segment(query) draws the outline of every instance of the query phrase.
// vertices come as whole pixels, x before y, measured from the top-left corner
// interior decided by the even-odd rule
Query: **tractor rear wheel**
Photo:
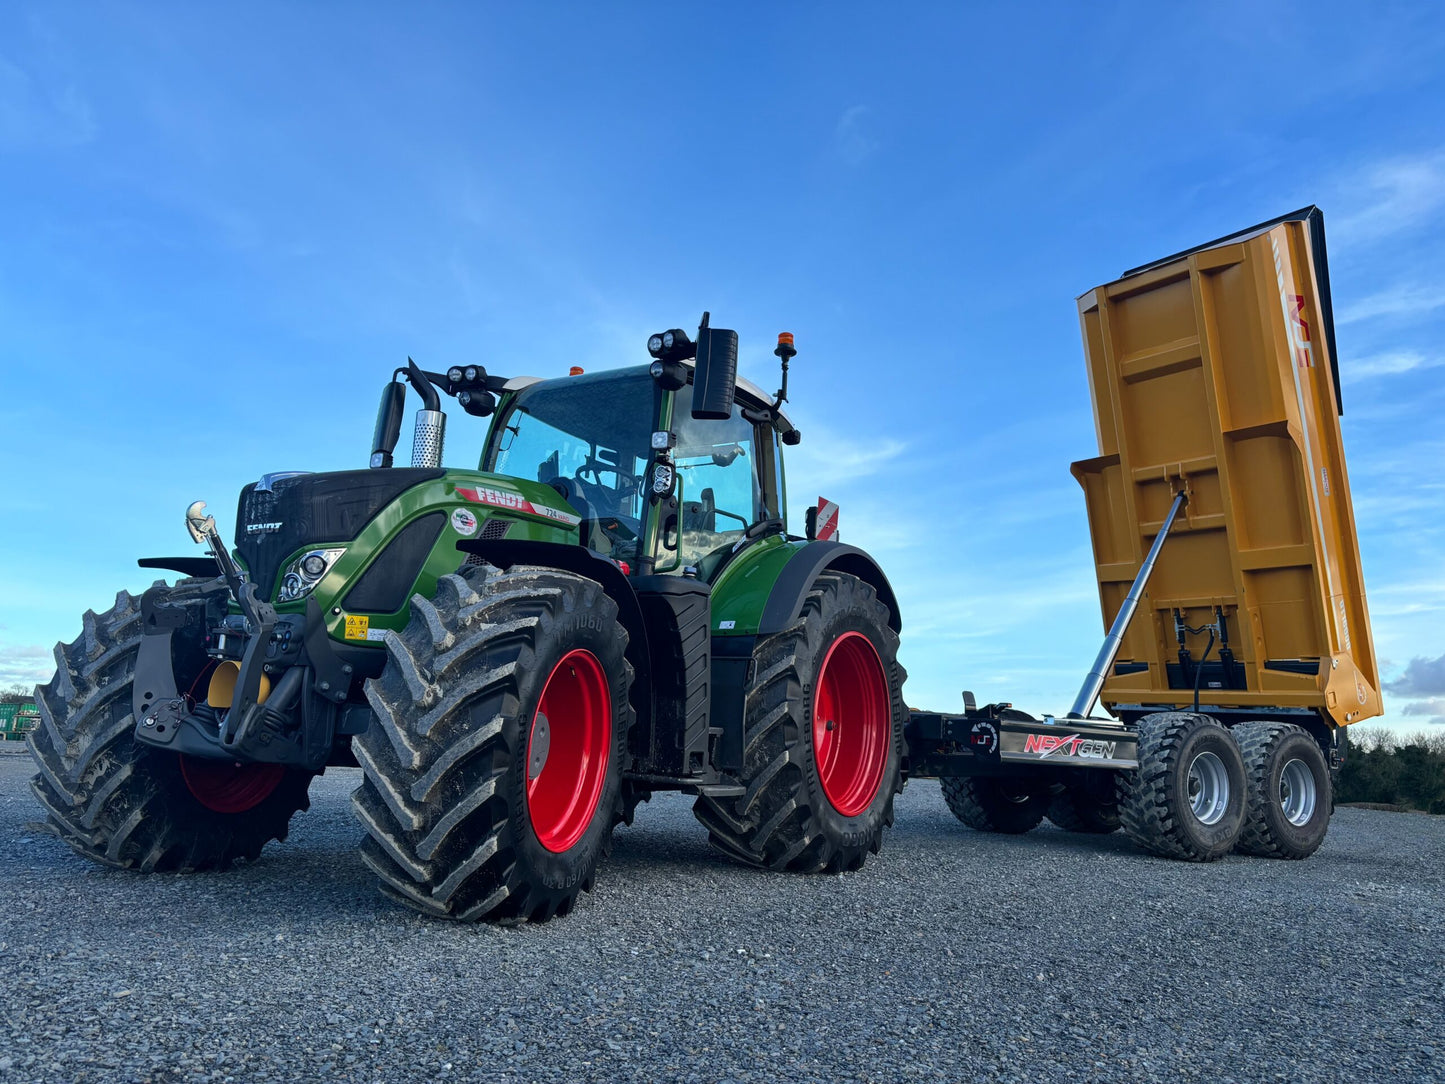
[[[57,674],[36,692],[41,723],[30,735],[30,752],[40,770],[30,785],[47,813],[47,826],[78,853],[108,866],[151,872],[228,869],[237,859],[256,860],[267,841],[285,839],[292,814],[309,807],[307,792],[313,773],[280,767],[193,758],[138,743],[133,736],[132,683],[143,628],[138,598],[122,590],[109,612],[84,614],[82,637],[56,648]]]
[[[978,831],[1009,834],[1023,834],[1037,827],[1041,822],[1049,805],[1048,790],[1033,780],[1021,777],[998,777],[964,776],[942,778],[941,785],[944,797],[950,809],[962,823]]]
[[[1233,728],[1244,758],[1249,788],[1245,825],[1235,849],[1240,853],[1288,859],[1303,859],[1314,853],[1326,838],[1332,807],[1331,779],[1328,764],[1319,743],[1303,728],[1290,724],[1271,722],[1251,722]]]
[[[758,641],[754,651],[754,680],[745,695],[743,795],[732,798],[699,797],[693,809],[718,851],[741,862],[777,870],[808,872],[854,870],[880,848],[884,828],[894,823],[893,801],[902,784],[900,769],[906,711],[900,690],[907,674],[896,660],[898,638],[873,588],[853,575],[826,572],[819,576],[806,600],[799,622],[787,631]]]
[[[1137,845],[1160,856],[1199,862],[1219,860],[1233,849],[1244,825],[1247,796],[1246,772],[1239,746],[1230,731],[1209,716],[1187,712],[1162,712],[1142,717],[1137,724],[1139,769],[1119,774],[1119,804],[1122,828]]]
[[[581,892],[592,888],[599,859],[610,850],[612,829],[624,814],[621,775],[633,713],[629,700],[633,671],[625,656],[628,639],[612,599],[591,579],[550,569],[517,566],[506,572],[481,564],[442,578],[431,601],[416,596],[406,631],[386,635],[386,669],[365,687],[376,720],[352,745],[365,776],[352,801],[366,833],[361,853],[387,895],[426,914],[463,920],[544,921],[571,910]]]

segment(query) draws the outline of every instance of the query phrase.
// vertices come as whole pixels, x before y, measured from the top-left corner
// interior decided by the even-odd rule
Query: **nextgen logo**
[[[1113,759],[1118,742],[1084,738],[1078,734],[1064,736],[1030,733],[1025,737],[1024,752],[1037,754],[1041,758],[1057,755],[1090,759]]]

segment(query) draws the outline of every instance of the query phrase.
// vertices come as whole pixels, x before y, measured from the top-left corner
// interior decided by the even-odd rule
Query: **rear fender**
[[[830,541],[814,541],[799,547],[791,560],[784,566],[774,582],[759,619],[757,631],[759,635],[771,635],[789,628],[801,615],[805,601],[819,575],[828,571],[850,574],[873,587],[879,599],[888,610],[890,627],[896,632],[901,631],[901,614],[895,594],[885,574],[871,556],[857,547]]]

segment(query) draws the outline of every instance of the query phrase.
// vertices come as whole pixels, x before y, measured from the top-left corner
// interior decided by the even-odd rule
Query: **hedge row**
[[[1350,743],[1344,766],[1340,774],[1337,801],[1378,803],[1405,807],[1436,814],[1445,814],[1445,732],[1401,736],[1381,728],[1352,728],[1348,731]]]

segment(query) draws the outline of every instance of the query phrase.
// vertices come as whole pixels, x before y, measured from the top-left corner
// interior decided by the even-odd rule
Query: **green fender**
[[[891,628],[901,631],[901,614],[892,588],[878,563],[862,549],[832,541],[789,540],[774,534],[744,549],[726,565],[712,586],[711,604],[712,630],[714,637],[769,635],[785,630],[797,620],[809,592],[820,573],[831,570],[851,574],[872,585],[889,612]]]

